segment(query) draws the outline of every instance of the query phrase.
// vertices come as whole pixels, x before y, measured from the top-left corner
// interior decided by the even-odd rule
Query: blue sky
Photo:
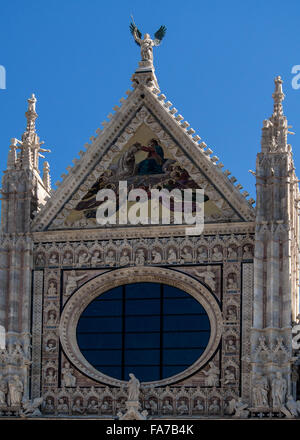
[[[300,39],[299,30],[300,2],[296,0],[237,1],[233,0],[187,1],[122,1],[106,2],[99,0],[11,0],[1,1],[0,32],[1,37],[0,64],[6,68],[6,90],[0,90],[0,146],[1,170],[5,169],[9,144],[12,137],[20,137],[25,128],[26,100],[32,93],[36,93],[38,118],[37,123],[38,134],[52,152],[46,155],[51,167],[52,184],[55,183],[102,122],[131,86],[130,79],[141,55],[129,32],[130,13],[134,15],[135,21],[143,33],[148,32],[152,35],[162,23],[167,26],[167,34],[161,46],[154,51],[156,73],[161,90],[202,138],[250,194],[255,199],[255,180],[248,170],[255,169],[256,154],[259,150],[262,121],[272,113],[273,78],[277,75],[283,76],[285,94],[284,109],[295,136],[288,137],[294,152],[296,167],[300,176],[300,91],[292,88],[292,67],[300,63]]]

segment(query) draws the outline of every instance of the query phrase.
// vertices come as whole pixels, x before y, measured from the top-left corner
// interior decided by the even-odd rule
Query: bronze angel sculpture
[[[153,63],[153,46],[159,46],[166,32],[166,27],[163,25],[155,32],[154,37],[155,37],[153,41],[147,32],[142,40],[142,34],[134,23],[130,23],[130,30],[134,38],[136,43],[140,46],[141,50],[141,55],[142,61]]]

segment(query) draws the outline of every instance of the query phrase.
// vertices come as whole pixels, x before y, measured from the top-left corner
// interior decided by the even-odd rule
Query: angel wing
[[[142,34],[139,29],[138,29],[136,25],[135,25],[131,22],[129,27],[130,29],[131,34],[134,36],[134,31],[136,30],[137,35],[140,40],[142,36]],[[135,39],[136,44],[139,45],[139,44]]]
[[[154,38],[153,43],[156,47],[157,46],[160,44],[166,33],[167,28],[165,27],[167,26],[162,25],[155,33],[154,35],[155,39]]]
[[[32,407],[34,408],[38,408],[43,402],[43,398],[41,397],[39,398],[35,398],[32,403]]]

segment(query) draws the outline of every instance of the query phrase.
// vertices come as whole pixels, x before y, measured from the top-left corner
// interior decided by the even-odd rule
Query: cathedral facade
[[[255,176],[257,196],[255,202],[236,180],[161,92],[154,71],[151,51],[145,52],[132,79],[132,88],[96,132],[56,185],[57,189],[51,189],[49,162],[39,169],[40,152],[45,151],[36,132],[36,97],[31,95],[26,113],[27,126],[21,140],[12,139],[2,182],[2,207],[0,245],[0,364],[0,415],[6,417],[19,417],[131,419],[254,417],[298,417],[297,394],[297,332],[299,268],[298,183],[293,162],[291,146],[287,142],[288,124],[281,105],[284,98],[281,77],[275,78],[273,115],[263,122],[261,148],[257,155]],[[204,227],[201,234],[187,234],[185,224],[159,222],[144,224],[99,224],[98,213],[103,203],[98,194],[102,190],[113,192],[118,203],[122,198],[118,182],[126,182],[128,189],[142,189],[148,195],[152,189],[185,190],[204,189]],[[132,200],[116,208],[116,214],[127,214],[134,205]],[[174,201],[167,209],[172,221],[178,212]]]

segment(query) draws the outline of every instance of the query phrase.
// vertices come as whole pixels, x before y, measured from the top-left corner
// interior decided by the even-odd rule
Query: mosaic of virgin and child
[[[151,189],[156,188],[160,189],[165,188],[170,191],[175,188],[179,189],[198,188],[196,184],[176,160],[166,157],[164,150],[157,139],[153,138],[144,145],[139,142],[136,142],[123,151],[115,163],[103,173],[97,181],[78,204],[75,209],[77,211],[83,211],[85,218],[96,218],[96,208],[103,202],[96,201],[96,195],[98,191],[105,188],[114,190],[118,199],[118,191],[119,181],[126,180],[128,187],[128,191],[135,188],[140,188],[145,190],[151,199],[150,193]],[[172,212],[174,207],[171,199],[170,209]],[[147,154],[145,158],[141,157],[143,152]]]

